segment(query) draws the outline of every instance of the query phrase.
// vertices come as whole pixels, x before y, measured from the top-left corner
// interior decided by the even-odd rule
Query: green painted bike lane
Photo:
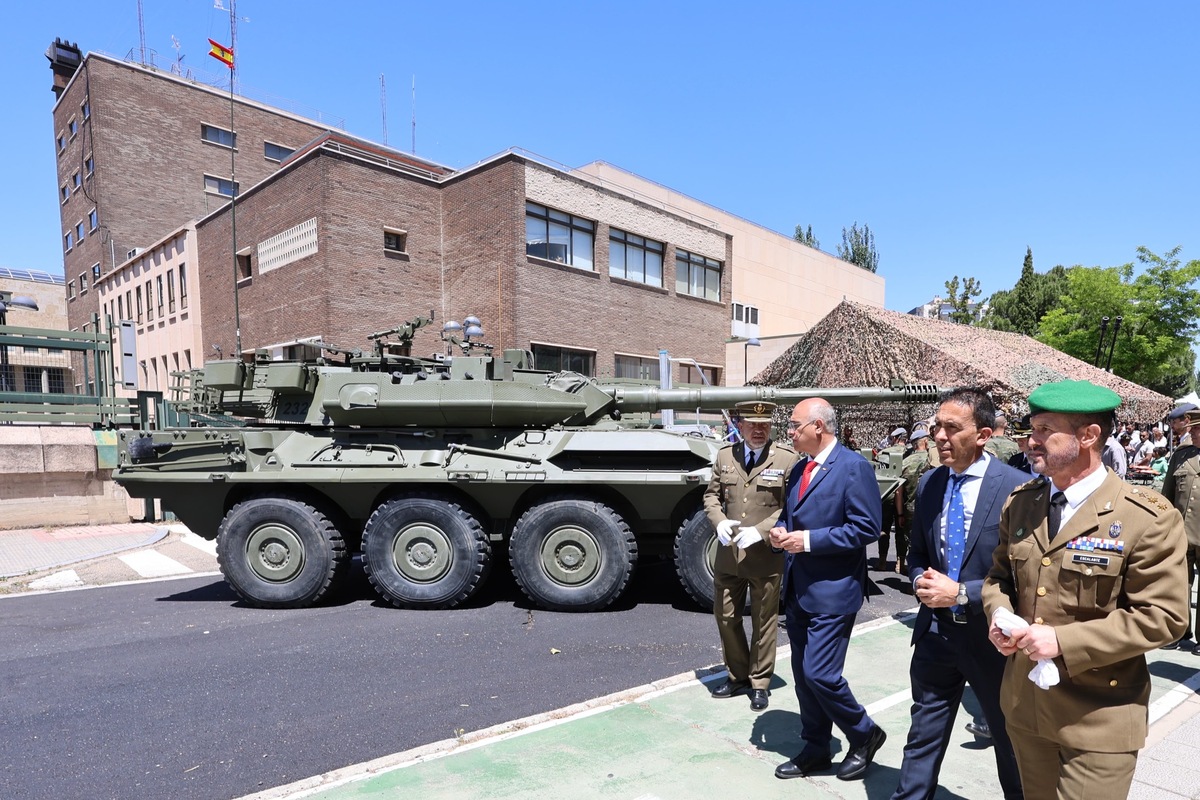
[[[829,773],[785,781],[774,778],[774,766],[800,751],[798,707],[791,681],[787,649],[782,647],[768,711],[752,713],[746,697],[712,700],[701,678],[714,670],[702,670],[546,715],[459,737],[250,796],[256,800],[395,798],[504,800],[537,797],[592,797],[625,800],[683,800],[734,795],[761,798],[887,798],[896,786],[910,714],[908,674],[912,614],[867,623],[856,628],[847,659],[846,674],[852,690],[889,736],[863,781],[842,782]],[[991,746],[979,743],[963,729],[975,704],[967,692],[943,766],[937,798],[974,800],[1001,797]],[[1171,651],[1152,653],[1152,721],[1157,706],[1161,717],[1185,680],[1195,682],[1199,658]],[[846,744],[835,738],[834,767]],[[721,680],[718,671],[707,680]]]

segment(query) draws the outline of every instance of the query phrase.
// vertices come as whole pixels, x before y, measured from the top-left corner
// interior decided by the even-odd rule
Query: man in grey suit
[[[942,394],[934,420],[933,435],[942,465],[924,475],[919,485],[908,555],[908,572],[921,605],[914,629],[910,674],[913,701],[911,729],[904,749],[899,784],[892,798],[931,798],[936,790],[940,768],[966,684],[970,684],[992,733],[1000,783],[1006,799],[1023,797],[1016,762],[998,702],[1006,659],[987,651],[989,622],[983,611],[981,591],[998,543],[1000,513],[1011,491],[1031,478],[984,451],[995,419],[994,403],[982,390],[964,388]]]

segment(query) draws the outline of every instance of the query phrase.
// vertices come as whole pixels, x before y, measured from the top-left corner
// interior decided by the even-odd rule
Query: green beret
[[[1122,404],[1120,396],[1108,388],[1096,385],[1088,381],[1065,380],[1041,385],[1030,394],[1028,400],[1032,414],[1045,412],[1071,414],[1093,414],[1113,411]]]

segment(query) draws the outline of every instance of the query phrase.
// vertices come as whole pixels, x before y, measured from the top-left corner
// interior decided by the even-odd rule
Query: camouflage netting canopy
[[[1174,406],[1171,399],[1069,356],[1027,336],[903,314],[844,300],[750,383],[786,387],[822,387],[887,386],[894,380],[948,387],[974,385],[990,391],[998,407],[1011,415],[1027,413],[1027,395],[1042,383],[1065,379],[1086,380],[1112,389],[1124,399],[1118,416],[1138,421],[1158,420]],[[859,446],[868,447],[898,424],[910,429],[911,421],[932,415],[933,404],[911,408],[891,404],[884,406],[850,406],[838,410],[843,423],[853,425]]]

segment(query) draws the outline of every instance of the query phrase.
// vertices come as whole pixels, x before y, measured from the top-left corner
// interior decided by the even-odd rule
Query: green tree
[[[992,329],[1017,332],[1030,336],[1037,336],[1042,317],[1052,309],[1061,306],[1063,295],[1067,289],[1066,269],[1059,265],[1042,274],[1035,273],[1031,248],[1027,248],[1021,276],[1011,290],[1001,290],[992,294],[988,301],[988,310],[978,324]]]
[[[971,308],[972,298],[979,296],[982,292],[979,282],[973,277],[962,278],[960,291],[960,277],[956,275],[950,280],[945,282],[945,287],[947,291],[947,302],[952,308],[948,318],[954,322],[962,324],[971,324],[975,319],[975,313]]]
[[[860,230],[856,221],[849,230],[842,228],[842,242],[838,248],[838,256],[842,259],[856,265],[873,273],[877,272],[879,259],[873,236],[868,226],[864,224]]]
[[[1122,320],[1114,338],[1105,338],[1103,357],[1112,349],[1111,369],[1114,373],[1153,390],[1174,396],[1184,392],[1193,385],[1194,354],[1190,342],[1200,330],[1195,310],[1200,306],[1200,290],[1194,288],[1200,277],[1200,260],[1181,264],[1178,247],[1161,256],[1139,246],[1137,258],[1145,268],[1134,278],[1134,263],[1109,268],[1076,266],[1067,271],[1067,288],[1061,307],[1052,310],[1043,317],[1038,340],[1092,364],[1100,344],[1100,321],[1105,315],[1110,318],[1106,337],[1112,337],[1117,316]]]
[[[806,228],[800,225],[796,225],[794,235],[794,239],[799,242],[815,249],[821,248],[819,242],[813,233],[811,224]]]

